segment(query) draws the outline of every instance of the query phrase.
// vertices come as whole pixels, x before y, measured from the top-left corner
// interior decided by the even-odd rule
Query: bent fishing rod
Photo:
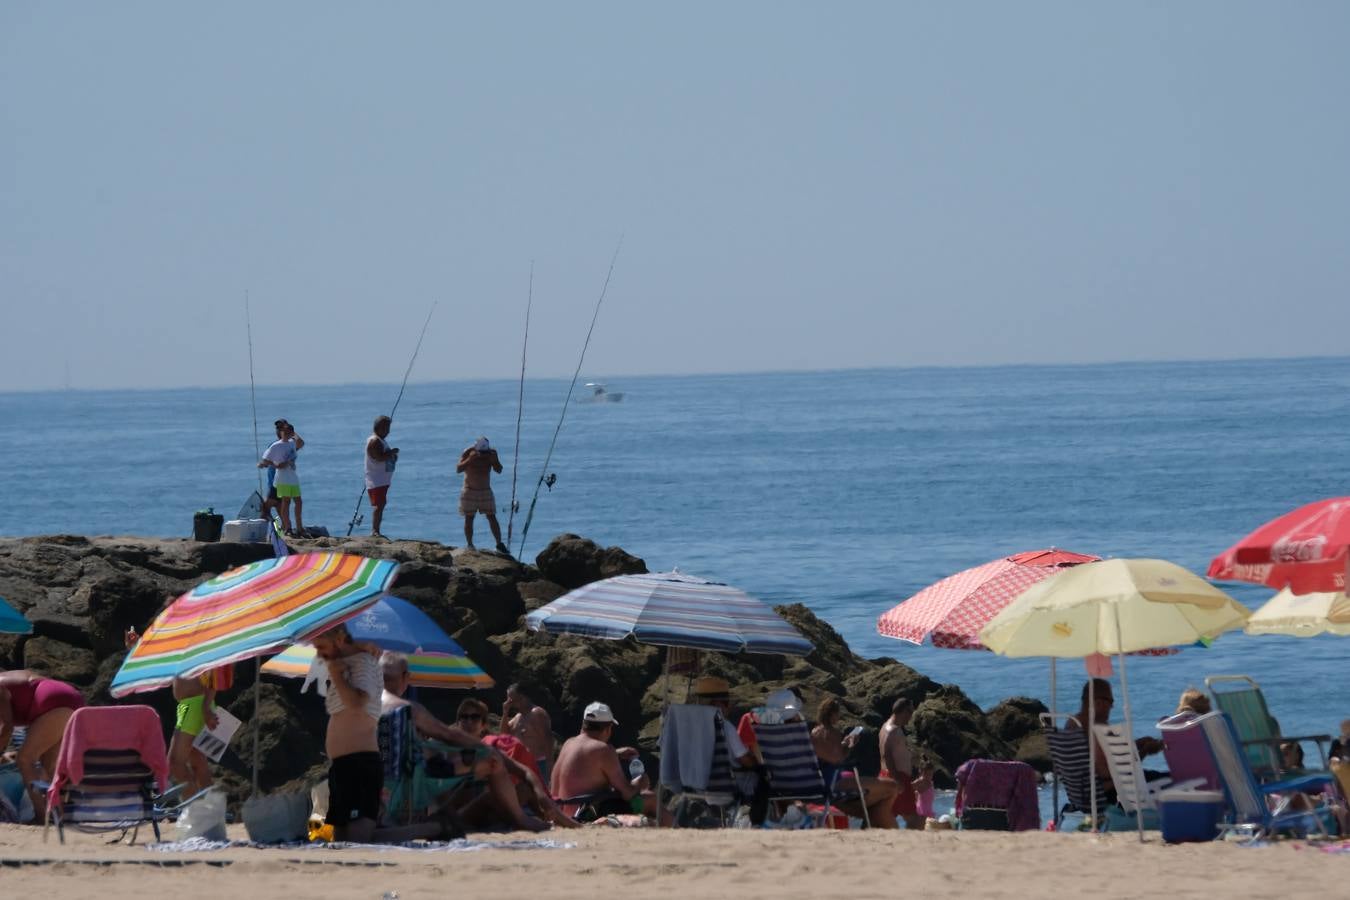
[[[430,322],[438,302],[433,301],[410,359],[397,396],[389,417],[392,421],[403,396],[412,370],[419,353]],[[364,486],[356,502],[353,514],[348,524],[347,536],[350,537],[354,529],[364,519],[361,508],[366,496]]]
[[[523,398],[528,342],[529,325],[532,307],[532,292],[534,263],[532,259],[530,267],[529,285],[525,320],[518,402],[518,414],[516,427],[512,475],[512,490],[506,543],[509,549],[513,539],[513,526],[514,516],[518,509],[517,492],[517,477],[519,462],[520,439],[523,411]]]
[[[547,471],[573,394],[596,323],[600,309],[606,294],[623,241],[621,234],[615,250],[599,297],[595,306],[591,322],[567,393],[565,397],[560,416],[533,494],[522,530],[522,539],[516,558],[522,559],[526,539],[539,495],[540,488],[547,484],[550,488],[556,479]]]

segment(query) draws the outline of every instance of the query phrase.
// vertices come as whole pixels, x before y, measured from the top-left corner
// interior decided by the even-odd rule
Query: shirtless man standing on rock
[[[485,515],[495,542],[497,552],[509,556],[509,548],[504,544],[496,514],[495,498],[490,483],[492,472],[500,473],[504,470],[496,450],[492,448],[486,437],[479,437],[475,443],[463,451],[456,467],[456,472],[464,474],[463,485],[459,501],[459,512],[464,518],[464,531],[467,549],[475,549],[473,537],[475,515],[481,513]]]
[[[620,754],[609,742],[617,724],[609,707],[602,702],[593,702],[586,707],[580,733],[563,743],[552,774],[551,792],[556,800],[562,800],[612,789],[616,795],[593,804],[599,816],[633,813],[655,816],[657,803],[655,795],[645,789],[648,777],[644,774],[630,780],[624,772]],[[576,815],[578,804],[562,804],[565,814]],[[628,749],[629,755],[635,756],[637,751]]]
[[[555,745],[550,715],[530,698],[520,683],[513,683],[506,689],[506,698],[501,715],[500,733],[512,735],[524,745],[534,757],[542,779],[547,784],[550,780]]]

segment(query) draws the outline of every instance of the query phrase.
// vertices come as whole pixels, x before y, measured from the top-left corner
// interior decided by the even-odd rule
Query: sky
[[[616,248],[620,248],[582,375],[617,380],[627,374],[1339,355],[1350,336],[1350,117],[1345,114],[1350,6],[1343,3],[856,2],[512,3],[44,3],[5,0],[0,22],[0,391],[246,384],[250,319],[259,384],[398,382],[431,304],[437,304],[413,380],[514,377],[533,272],[530,375],[570,375]]]

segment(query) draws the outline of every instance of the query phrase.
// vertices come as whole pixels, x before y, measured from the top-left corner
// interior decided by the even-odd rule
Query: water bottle
[[[636,780],[645,774],[645,766],[640,758],[635,758],[628,764],[628,769],[630,780]]]

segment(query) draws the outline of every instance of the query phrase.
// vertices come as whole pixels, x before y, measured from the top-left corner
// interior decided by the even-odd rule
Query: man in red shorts
[[[911,751],[904,730],[913,717],[914,705],[909,699],[902,697],[893,702],[891,716],[882,726],[879,737],[882,768],[879,777],[894,780],[900,786],[892,807],[895,814],[904,820],[907,828],[921,830],[925,827],[925,819],[917,811],[917,795],[931,785],[932,769],[916,775]]]
[[[387,499],[387,493],[397,461],[399,449],[390,447],[387,441],[392,422],[391,417],[382,415],[374,419],[373,432],[367,439],[364,456],[366,489],[372,508],[372,536],[383,537],[381,530],[382,518]]]

